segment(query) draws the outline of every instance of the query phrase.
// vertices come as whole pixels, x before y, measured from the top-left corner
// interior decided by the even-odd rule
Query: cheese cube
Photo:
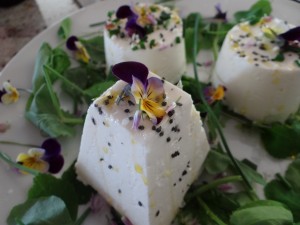
[[[106,61],[108,70],[113,65],[125,61],[137,61],[146,65],[149,69],[172,83],[177,83],[182,75],[184,74],[186,66],[185,49],[183,34],[182,20],[181,19],[176,12],[164,6],[153,4],[139,3],[132,6],[132,10],[138,18],[136,22],[139,26],[146,30],[145,36],[141,37],[136,33],[132,33],[126,30],[126,24],[131,18],[118,19],[115,13],[110,15],[107,21],[104,31],[104,38]]]
[[[292,114],[298,110],[300,103],[300,68],[298,63],[299,57],[296,53],[288,52],[283,54],[284,60],[281,62],[274,60],[279,53],[280,48],[272,36],[274,32],[278,34],[283,33],[290,29],[292,26],[277,18],[265,17],[259,23],[252,25],[246,22],[237,25],[229,31],[224,42],[217,60],[213,75],[212,81],[215,86],[222,85],[227,88],[225,103],[234,111],[252,120],[262,122],[273,122],[278,121],[283,122]]]
[[[194,106],[190,95],[171,83],[164,81],[165,101],[167,105],[177,101],[177,106],[166,114],[160,123],[154,126],[149,119],[142,119],[137,129],[132,129],[133,117],[137,108],[133,98],[125,98],[116,105],[116,99],[127,83],[119,81],[94,101],[88,110],[84,126],[79,154],[76,166],[77,173],[80,180],[96,189],[115,209],[125,216],[135,225],[170,225],[183,201],[184,195],[198,176],[209,149],[209,145],[202,124],[199,113]],[[150,76],[154,76],[150,71]]]

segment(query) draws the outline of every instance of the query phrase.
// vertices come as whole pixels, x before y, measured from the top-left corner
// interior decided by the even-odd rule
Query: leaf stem
[[[106,22],[105,21],[101,21],[101,22],[94,23],[89,25],[91,27],[101,26],[105,25]]]
[[[67,118],[63,117],[62,120],[63,123],[72,124],[76,124],[74,125],[78,124],[82,124],[84,123],[84,119],[80,118]]]
[[[200,205],[205,211],[208,216],[215,222],[219,225],[228,225],[222,221],[218,216],[214,214],[205,202],[199,197],[197,198],[199,205],[200,203]]]
[[[41,146],[30,144],[20,143],[12,141],[0,141],[0,144],[13,145],[20,146],[29,147],[33,147],[38,148]]]
[[[193,64],[194,74],[196,82],[196,84],[199,88],[200,98],[202,101],[208,113],[211,118],[212,123],[214,124],[218,132],[221,142],[224,147],[225,150],[229,156],[234,166],[243,179],[246,186],[250,191],[254,193],[253,189],[249,181],[236,161],[232,154],[225,137],[223,133],[222,128],[216,116],[211,108],[205,99],[203,91],[203,86],[200,82],[198,76],[197,65],[196,61],[197,53],[197,43],[198,35],[199,19],[199,15],[196,15],[195,25],[194,29],[195,29],[194,35],[193,56]],[[252,199],[252,197],[254,196],[250,195]]]
[[[88,216],[92,211],[90,207],[88,207],[76,221],[74,225],[81,225]]]
[[[49,74],[47,70],[54,71],[56,71],[52,69],[52,68],[47,65],[44,65],[43,67],[44,71],[46,84],[50,95],[51,100],[57,113],[60,118],[63,118],[63,113],[62,113],[59,101],[56,96],[53,90],[52,85]]]
[[[219,49],[218,43],[219,41],[219,35],[216,35],[213,41],[213,47],[212,45],[213,53],[214,61],[216,62],[218,57]],[[217,31],[220,27],[220,23],[217,23]]]
[[[39,174],[39,172],[37,171],[24,166],[13,161],[11,159],[8,155],[2,152],[0,152],[0,158],[4,161],[11,166],[21,170],[35,176]]]
[[[189,194],[188,200],[189,200],[194,197],[198,196],[207,191],[215,188],[223,184],[229,183],[232,182],[243,181],[243,178],[239,175],[235,175],[237,176],[230,176],[218,179],[211,182],[207,184],[203,185],[197,189],[190,195]]]

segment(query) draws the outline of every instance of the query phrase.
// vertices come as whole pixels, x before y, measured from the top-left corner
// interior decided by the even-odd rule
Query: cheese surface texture
[[[209,149],[209,145],[202,124],[199,113],[194,106],[190,95],[167,81],[164,82],[165,98],[163,104],[167,106],[177,101],[177,106],[166,114],[160,123],[154,126],[148,118],[142,118],[137,129],[132,129],[134,114],[137,108],[132,97],[126,97],[116,104],[119,95],[126,85],[125,81],[119,81],[91,104],[88,110],[84,127],[78,159],[76,165],[78,178],[95,189],[118,211],[135,225],[170,225],[183,201],[184,195],[198,176]],[[150,76],[154,76],[150,71]]]
[[[146,65],[149,69],[172,83],[177,83],[185,71],[186,66],[185,49],[183,35],[182,20],[175,11],[163,6],[154,4],[139,3],[130,7],[136,18],[136,23],[144,33],[139,35],[139,31],[127,26],[128,22],[131,18],[118,19],[115,12],[110,14],[104,30],[104,39],[107,68],[117,63],[125,61],[137,61]]]
[[[298,110],[300,103],[300,91],[299,87],[300,81],[300,77],[299,56],[292,52],[280,53],[280,48],[272,36],[283,33],[289,30],[292,26],[283,21],[276,18],[266,17],[255,25],[251,25],[247,22],[239,24],[232,28],[228,33],[224,42],[216,63],[212,79],[214,86],[221,85],[226,86],[226,92],[225,103],[234,111],[252,120],[263,122],[285,121],[289,116]]]

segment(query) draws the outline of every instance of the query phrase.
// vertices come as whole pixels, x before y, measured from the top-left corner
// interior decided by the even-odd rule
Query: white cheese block
[[[179,105],[169,112],[158,125],[154,126],[149,119],[142,119],[137,130],[132,128],[133,118],[137,105],[133,105],[134,99],[125,99],[117,105],[115,101],[120,92],[127,83],[119,81],[91,104],[88,110],[84,127],[78,159],[76,165],[76,171],[80,180],[96,189],[115,209],[125,216],[135,225],[170,225],[183,201],[184,195],[198,176],[209,149],[209,145],[202,124],[199,113],[194,106],[190,95],[167,81],[163,82],[166,95],[165,102],[169,105],[179,99]]]
[[[138,35],[127,36],[125,28],[127,19],[123,19],[113,26],[120,26],[120,32],[124,35],[111,35],[107,27],[104,29],[104,35],[105,53],[107,66],[108,70],[112,65],[125,61],[137,61],[146,65],[149,69],[172,83],[177,83],[185,72],[186,66],[185,48],[183,36],[182,20],[179,17],[175,11],[171,11],[168,7],[157,5],[158,9],[157,11],[151,13],[154,19],[158,19],[162,11],[166,12],[170,14],[170,20],[167,22],[165,27],[154,25],[153,32],[146,35],[148,40],[144,43],[145,49],[142,49],[140,44],[141,40]],[[141,3],[135,6],[141,8],[149,8],[151,6]],[[107,25],[113,25],[110,21],[116,19],[114,17],[107,21]],[[151,43],[155,43],[152,47]]]
[[[242,23],[232,28],[228,33],[222,47],[216,63],[212,79],[213,84],[216,86],[220,84],[226,87],[225,103],[234,111],[252,120],[263,122],[285,121],[289,116],[298,110],[300,103],[300,68],[295,61],[300,59],[295,53],[289,52],[284,54],[285,58],[283,62],[277,62],[272,60],[279,54],[279,47],[263,33],[270,33],[270,29],[280,34],[288,30],[292,27],[285,22],[276,18],[266,17],[262,21],[255,25],[249,25],[248,22]]]

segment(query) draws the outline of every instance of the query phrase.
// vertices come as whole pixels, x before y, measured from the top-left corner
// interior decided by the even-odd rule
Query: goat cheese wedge
[[[300,101],[300,64],[299,55],[294,52],[283,51],[279,44],[282,42],[278,37],[285,32],[291,29],[293,26],[279,19],[270,17],[264,17],[256,24],[252,25],[247,22],[242,23],[235,26],[229,31],[226,37],[217,60],[213,74],[212,81],[215,86],[222,85],[226,87],[225,103],[234,111],[252,120],[262,122],[284,122],[288,117],[299,109]],[[299,42],[294,43],[299,48]]]
[[[162,108],[166,109],[165,114],[155,126],[145,114],[137,120],[139,113],[136,99],[129,95],[123,95],[121,90],[128,90],[128,84],[120,80],[92,103],[88,110],[84,126],[79,154],[76,166],[77,175],[80,180],[96,189],[120,214],[126,217],[135,225],[170,225],[183,201],[184,195],[195,180],[199,175],[203,163],[209,150],[209,146],[198,111],[194,107],[191,96],[181,89],[149,72],[147,83],[147,90],[148,96],[140,101],[141,106],[150,96],[149,90],[153,92],[157,89],[150,89],[153,83],[161,81],[164,89]]]
[[[177,83],[185,71],[186,66],[185,49],[183,34],[183,23],[176,11],[164,6],[153,4],[139,3],[132,6],[125,5],[120,7],[116,12],[112,12],[108,14],[108,19],[104,31],[104,39],[107,68],[117,63],[125,61],[137,61],[146,65],[149,69],[172,83]]]

